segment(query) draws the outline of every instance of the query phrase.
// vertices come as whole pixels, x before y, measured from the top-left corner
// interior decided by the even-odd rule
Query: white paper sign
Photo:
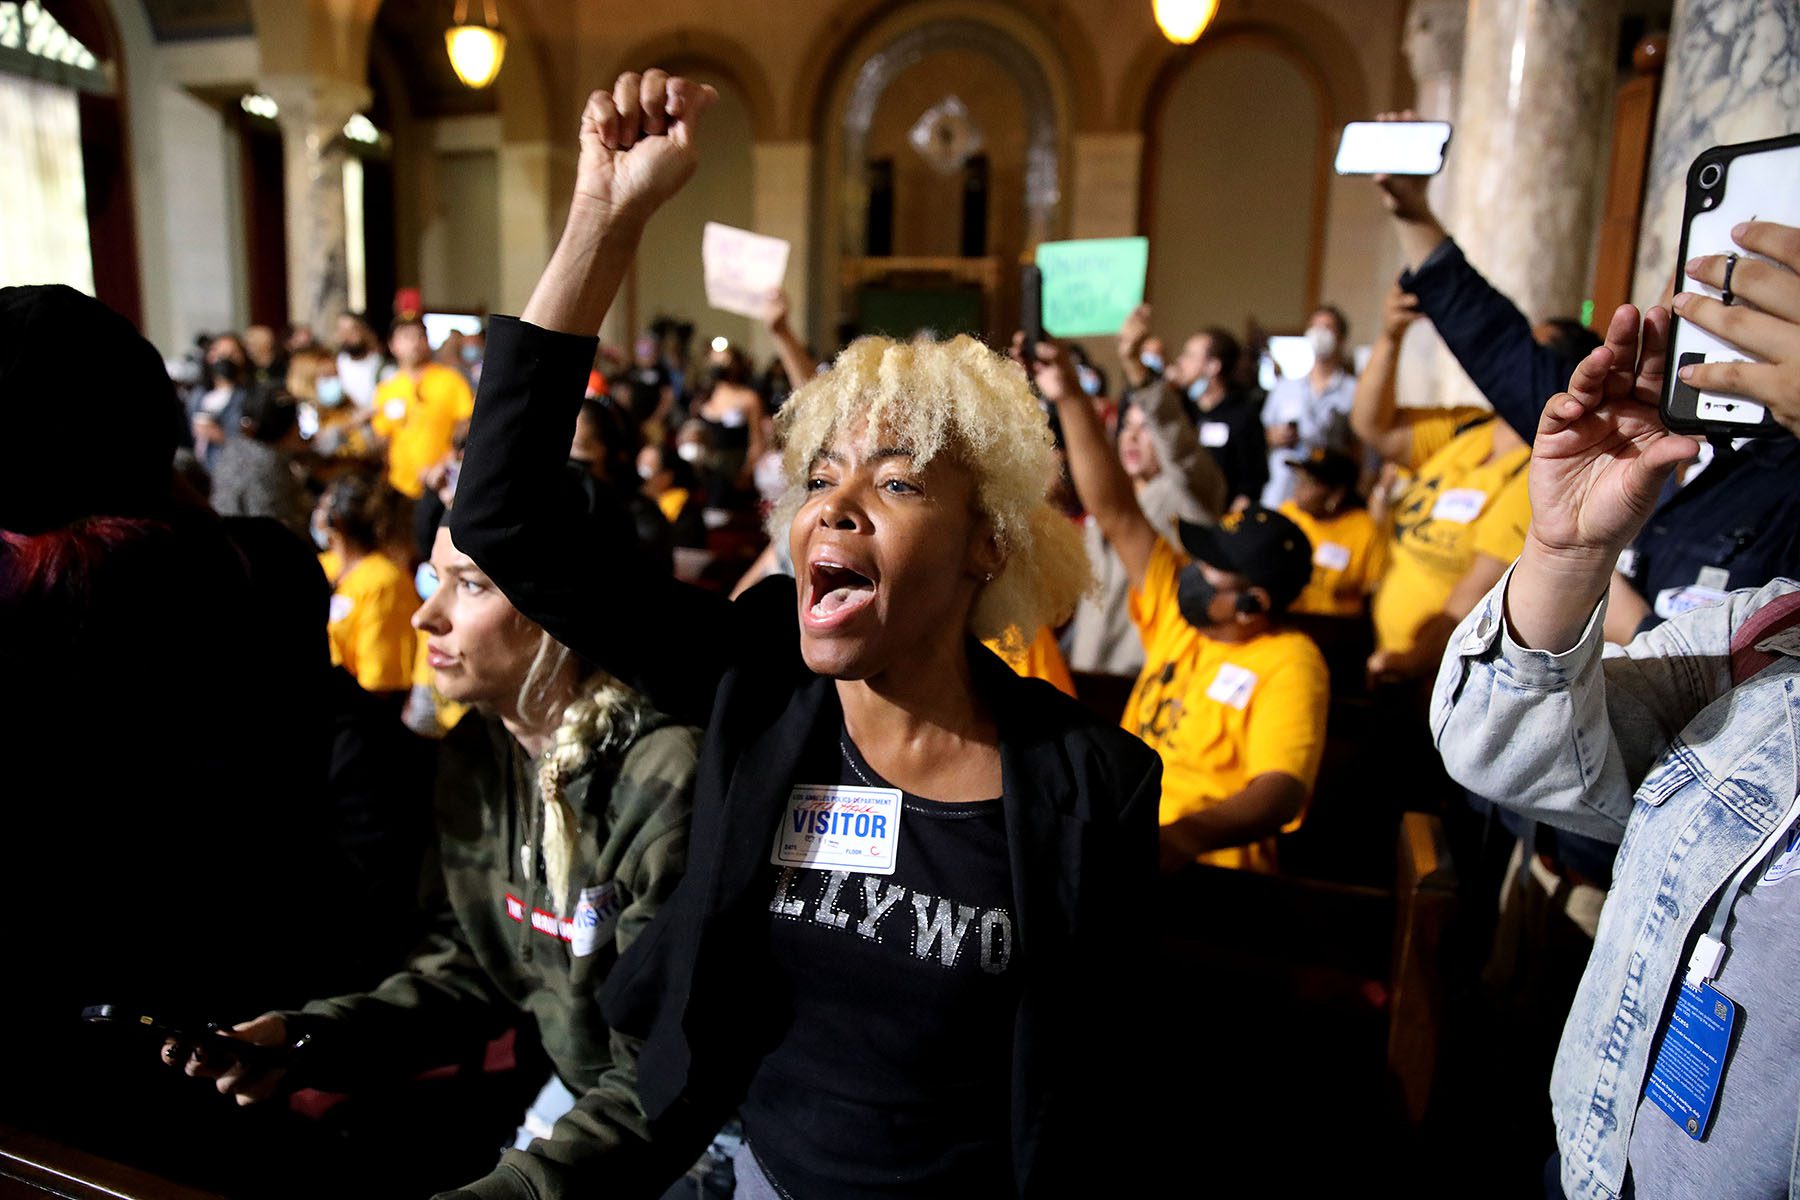
[[[790,247],[788,242],[715,222],[709,222],[704,226],[702,250],[705,286],[708,303],[717,309],[759,319],[764,315],[772,292],[779,290],[784,282]]]

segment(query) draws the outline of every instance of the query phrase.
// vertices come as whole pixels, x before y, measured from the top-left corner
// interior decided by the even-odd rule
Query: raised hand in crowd
[[[1415,270],[1448,235],[1431,209],[1428,198],[1429,176],[1376,174],[1372,178],[1378,189],[1384,206],[1393,218],[1407,268]],[[1374,119],[1382,122],[1418,120],[1412,110],[1379,113]]]
[[[818,364],[799,337],[794,332],[790,324],[791,300],[785,290],[777,289],[770,293],[764,313],[764,319],[792,388],[798,388],[817,373]]]
[[[1736,264],[1732,277],[1733,294],[1740,302],[1728,306],[1718,300],[1686,291],[1675,296],[1673,306],[1680,316],[1764,361],[1707,363],[1681,368],[1681,379],[1699,389],[1740,395],[1765,406],[1786,429],[1800,436],[1800,273],[1800,229],[1770,222],[1750,221],[1733,228],[1732,239],[1747,252]],[[1726,256],[1713,254],[1690,261],[1687,274],[1715,288],[1725,283]]]
[[[550,330],[592,335],[603,319],[650,216],[691,178],[698,165],[697,130],[699,119],[718,96],[714,88],[654,70],[621,75],[611,92],[594,91],[581,115],[576,183],[566,226],[554,256],[521,315],[528,322]]]
[[[1122,371],[1129,391],[1144,385],[1150,375],[1140,356],[1144,344],[1151,332],[1152,308],[1147,304],[1140,304],[1128,315],[1119,332],[1118,341]]]
[[[1403,289],[1397,281],[1390,286],[1383,299],[1381,330],[1383,337],[1397,343],[1402,339],[1406,331],[1420,316],[1417,297]]]
[[[1625,304],[1615,312],[1604,343],[1579,364],[1566,391],[1551,398],[1542,413],[1530,465],[1531,525],[1507,592],[1507,616],[1521,644],[1560,653],[1577,644],[1596,601],[1609,585],[1615,561],[1649,516],[1671,471],[1699,453],[1696,440],[1668,433],[1657,414],[1666,361],[1669,313],[1652,307],[1640,327],[1637,308]]]

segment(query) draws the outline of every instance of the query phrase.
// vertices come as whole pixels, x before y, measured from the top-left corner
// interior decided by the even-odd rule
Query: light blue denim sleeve
[[[1731,632],[1765,599],[1763,592],[1734,592],[1724,603],[1698,608],[1639,636],[1627,647],[1603,645],[1604,599],[1597,606],[1578,645],[1561,655],[1519,646],[1503,616],[1511,569],[1453,633],[1436,683],[1430,712],[1433,734],[1451,777],[1481,796],[1585,836],[1617,842],[1630,816],[1633,793],[1684,725],[1730,687]]]

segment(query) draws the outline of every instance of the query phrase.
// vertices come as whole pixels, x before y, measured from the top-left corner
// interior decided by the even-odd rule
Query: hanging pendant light
[[[1218,12],[1219,0],[1154,0],[1153,9],[1155,20],[1165,37],[1171,42],[1182,45],[1193,44],[1202,34]]]
[[[453,69],[461,82],[470,88],[479,90],[491,84],[501,69],[508,39],[499,29],[493,0],[482,0],[484,24],[470,24],[467,18],[468,0],[457,0],[454,11],[454,24],[445,34],[446,50]]]

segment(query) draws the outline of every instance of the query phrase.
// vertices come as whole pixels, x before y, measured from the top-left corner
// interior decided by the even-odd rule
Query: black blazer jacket
[[[786,1009],[768,949],[773,839],[801,763],[830,761],[843,720],[833,680],[811,674],[801,656],[794,580],[773,577],[732,603],[644,568],[625,536],[596,548],[593,528],[560,493],[566,452],[596,342],[495,317],[451,525],[453,537],[520,609],[578,653],[636,686],[666,713],[707,726],[697,781],[687,877],[606,982],[605,1010],[612,1027],[636,1038],[636,1113],[585,1098],[578,1118],[594,1122],[592,1154],[570,1168],[619,1195],[659,1195],[742,1099],[760,1060],[785,1029]],[[1149,1162],[1148,1096],[1138,1080],[1150,1055],[1133,1032],[1158,1019],[1150,992],[1160,759],[1143,744],[1040,681],[1021,679],[992,653],[970,641],[976,685],[998,725],[1022,987],[1014,1029],[1011,1129],[1017,1191],[1024,1197],[1111,1191]]]

